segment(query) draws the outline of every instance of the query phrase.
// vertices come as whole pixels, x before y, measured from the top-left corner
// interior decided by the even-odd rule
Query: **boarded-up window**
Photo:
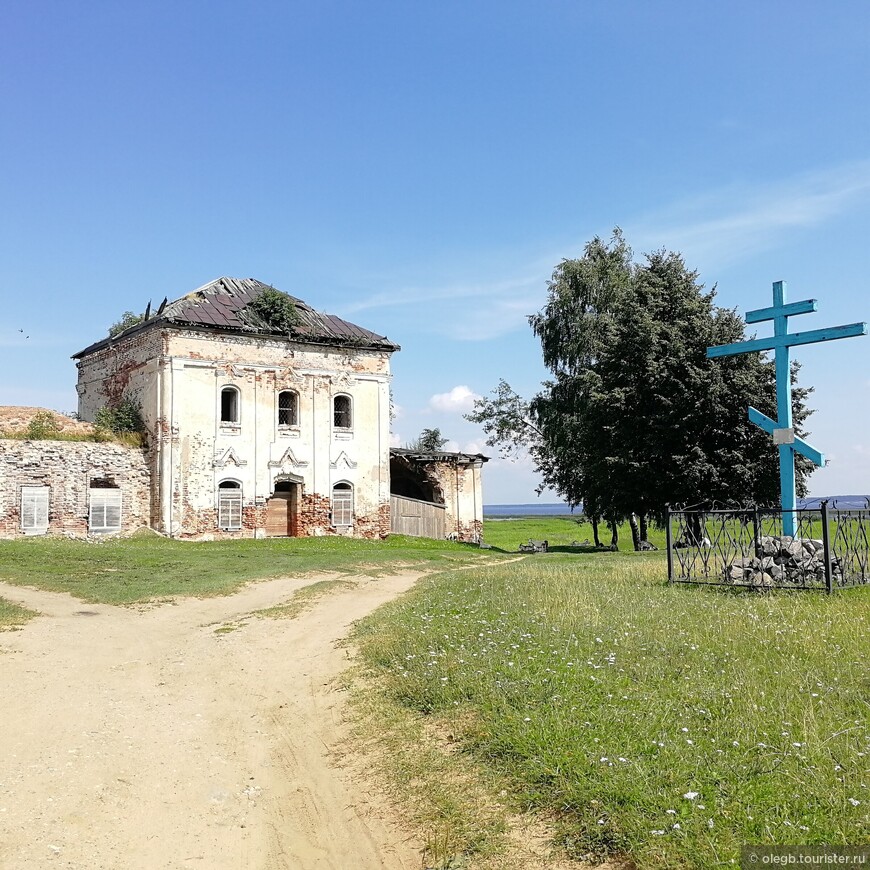
[[[120,531],[122,518],[122,497],[120,488],[101,487],[92,487],[89,491],[89,531],[97,533]]]
[[[353,490],[350,484],[344,483],[339,483],[333,488],[332,511],[332,522],[333,526],[351,526],[353,523]]]
[[[218,495],[218,527],[225,530],[240,530],[242,526],[242,491],[239,483],[231,481],[226,481],[219,484]]]
[[[224,387],[221,392],[221,422],[226,423],[239,423],[239,394],[238,389],[231,387]]]
[[[49,487],[37,486],[22,486],[21,491],[21,530],[26,534],[43,534],[48,530]]]
[[[348,429],[352,428],[352,407],[350,397],[346,395],[336,395],[334,398],[334,428]]]
[[[278,426],[294,426],[298,425],[298,398],[296,393],[292,391],[281,391],[278,397]]]

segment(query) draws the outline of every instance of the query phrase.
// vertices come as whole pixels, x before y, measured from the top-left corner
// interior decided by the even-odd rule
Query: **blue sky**
[[[543,305],[547,280],[560,258],[580,255],[585,240],[621,225],[636,254],[662,247],[681,251],[707,286],[718,285],[718,303],[743,310],[770,305],[772,280],[787,280],[790,299],[819,298],[819,312],[793,320],[792,331],[870,319],[870,5],[846,0],[823,7],[817,2],[405,2],[47,2],[7,3],[0,43],[0,403],[75,408],[73,352],[98,339],[122,312],[183,294],[221,275],[257,278],[398,341],[404,348],[393,360],[398,442],[436,425],[461,449],[484,449],[482,433],[461,418],[475,394],[489,393],[501,376],[527,396],[546,375],[525,318]],[[830,465],[812,477],[812,494],[870,491],[870,337],[799,349],[803,382],[815,385],[810,442],[829,455]],[[527,462],[491,461],[485,472],[485,500],[493,503],[533,501],[536,481]]]

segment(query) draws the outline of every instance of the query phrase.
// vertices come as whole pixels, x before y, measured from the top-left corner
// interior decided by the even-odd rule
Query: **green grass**
[[[80,442],[94,442],[99,443],[112,442],[132,447],[141,447],[145,445],[145,436],[138,432],[126,432],[114,433],[104,429],[97,429],[91,432],[68,432],[60,431],[41,434],[37,436],[31,435],[27,430],[21,431],[8,431],[0,430],[0,439],[26,441],[57,441]]]
[[[741,844],[858,844],[870,841],[870,588],[827,597],[783,593],[766,595],[666,585],[663,553],[532,556],[519,563],[442,574],[424,579],[407,597],[382,609],[362,623],[358,632],[364,659],[385,702],[452,734],[459,750],[504,782],[517,809],[533,808],[553,819],[559,840],[571,855],[624,855],[643,868],[708,868],[738,860]]]
[[[487,544],[507,552],[516,552],[520,544],[525,544],[529,540],[547,540],[551,550],[570,552],[594,552],[592,526],[584,520],[562,517],[518,517],[501,519],[487,518],[484,523],[484,539]],[[634,551],[629,525],[624,523],[619,526],[619,550],[625,552]],[[649,526],[649,541],[660,549],[665,549],[665,530]],[[609,546],[611,538],[610,530],[602,523],[599,527],[599,536],[603,545]],[[574,542],[587,546],[573,547]]]
[[[323,597],[342,590],[352,588],[357,585],[354,581],[333,579],[314,582],[296,591],[287,603],[255,611],[252,615],[263,618],[294,618],[310,608]]]
[[[13,629],[22,625],[39,614],[19,605],[0,598],[0,631],[7,629]]]
[[[114,604],[125,604],[174,595],[201,596],[228,594],[250,580],[289,575],[297,576],[317,572],[379,574],[412,565],[417,568],[463,564],[499,556],[468,545],[393,535],[384,542],[333,537],[197,542],[170,540],[148,533],[125,539],[114,539],[96,543],[49,537],[0,542],[0,581],[69,593],[85,601]]]

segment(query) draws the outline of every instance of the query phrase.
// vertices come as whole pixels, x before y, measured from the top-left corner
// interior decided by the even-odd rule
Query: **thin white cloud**
[[[382,308],[394,309],[398,306],[412,306],[442,301],[475,299],[514,294],[525,289],[530,281],[537,279],[511,277],[495,281],[461,282],[433,287],[423,287],[405,286],[393,291],[377,293],[343,307],[344,312],[350,314],[369,309]]]
[[[799,175],[769,184],[723,188],[690,201],[677,203],[664,210],[625,223],[626,236],[637,251],[664,247],[684,253],[690,263],[703,262],[705,267],[736,261],[779,244],[788,233],[817,226],[829,219],[870,200],[870,159]]]
[[[448,392],[433,395],[429,401],[429,406],[434,410],[446,413],[464,413],[472,410],[474,406],[474,401],[482,397],[475,393],[466,385],[458,385]]]
[[[484,341],[497,338],[520,329],[528,329],[528,316],[541,308],[546,298],[545,281],[543,278],[536,282],[536,288],[529,288],[527,293],[515,298],[503,298],[494,303],[487,305],[480,304],[466,309],[466,316],[444,327],[444,331],[449,333],[452,338],[467,341]]]
[[[394,447],[397,448],[402,446],[402,439],[400,435],[396,433],[390,433],[390,447]]]
[[[706,271],[743,259],[781,244],[785,239],[870,202],[870,159],[797,175],[766,184],[746,184],[709,191],[693,199],[676,202],[657,212],[627,218],[622,223],[628,240],[637,254],[662,247],[682,252],[690,266]],[[562,241],[524,263],[500,267],[511,275],[494,273],[491,277],[423,286],[402,286],[352,302],[342,310],[347,316],[371,309],[388,309],[400,320],[412,319],[417,326],[423,318],[429,331],[461,341],[487,341],[528,328],[527,316],[539,310],[546,300],[546,284],[554,266],[566,255],[579,252],[588,233],[569,241]],[[610,227],[597,229],[606,235]]]

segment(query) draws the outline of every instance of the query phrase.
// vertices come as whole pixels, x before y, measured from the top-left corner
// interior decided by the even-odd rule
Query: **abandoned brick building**
[[[0,439],[0,535],[129,531],[146,525],[169,536],[192,538],[290,536],[337,534],[376,538],[395,532],[479,541],[483,517],[479,474],[486,457],[459,453],[414,454],[390,450],[390,358],[400,347],[386,338],[334,316],[319,313],[299,299],[292,299],[295,321],[291,330],[275,330],[251,305],[269,287],[253,279],[220,278],[146,316],[144,320],[77,353],[79,419],[92,422],[99,409],[116,405],[123,398],[139,404],[148,446],[142,449],[102,443]],[[400,489],[391,492],[391,465]]]

